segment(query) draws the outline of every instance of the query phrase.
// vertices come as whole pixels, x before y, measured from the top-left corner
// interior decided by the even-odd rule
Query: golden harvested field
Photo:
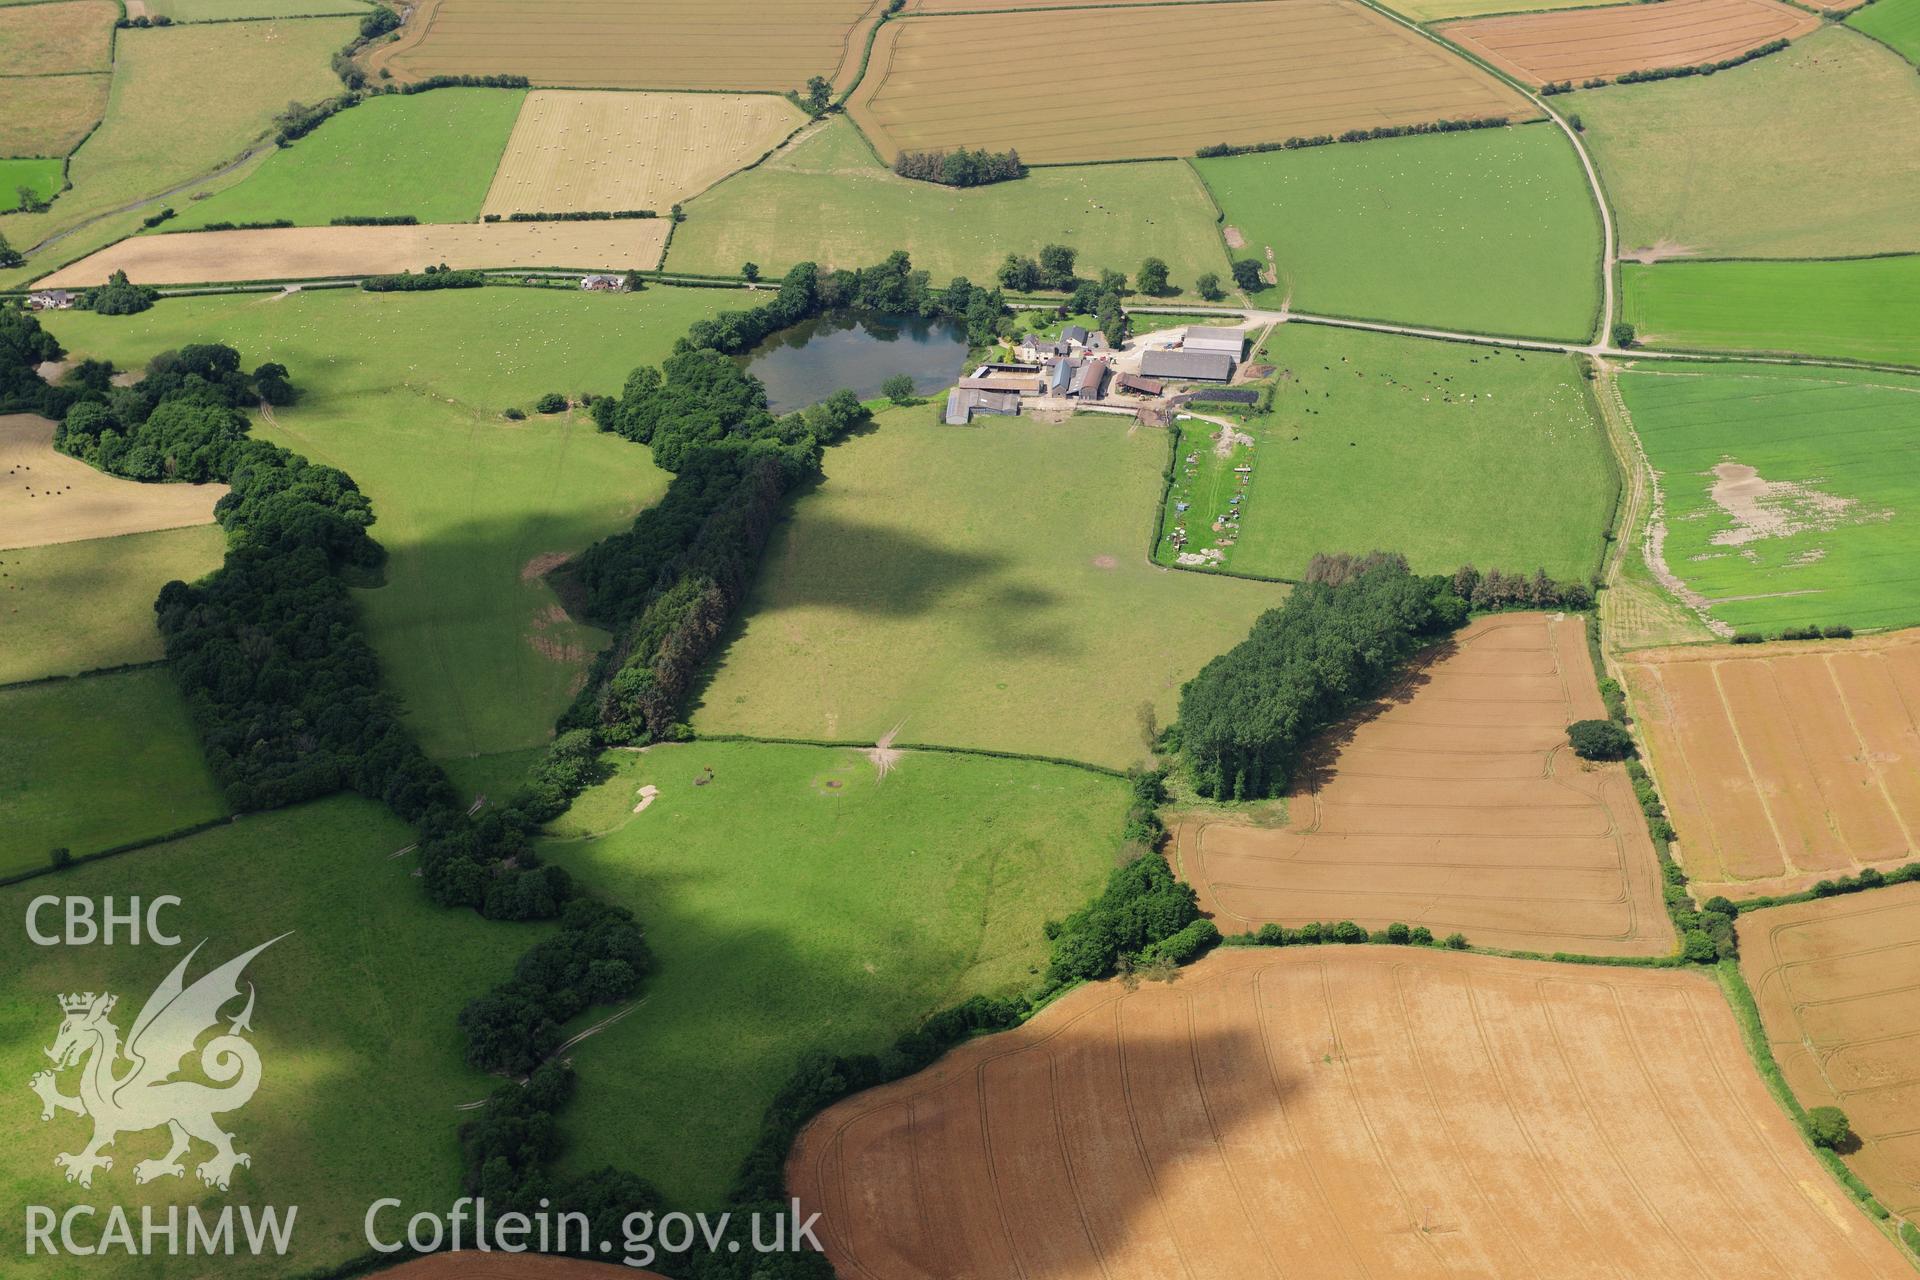
[[[32,77],[0,77],[0,155],[59,157],[73,150],[100,119],[107,104],[111,75],[105,73]]]
[[[225,485],[148,484],[109,476],[53,448],[53,421],[25,414],[0,416],[0,513],[0,548],[24,548],[211,523],[214,504],[229,491]]]
[[[1743,914],[1737,923],[1742,967],[1753,990],[1772,1049],[1793,1092],[1804,1106],[1841,1106],[1862,1144],[1845,1160],[1892,1212],[1910,1218],[1920,1213],[1920,985],[1920,884],[1907,884]]]
[[[1768,0],[1663,0],[1659,3],[1626,4],[1593,9],[1509,15],[1444,24],[1436,28],[1443,35],[1519,79],[1537,85],[1557,81],[1616,76],[1631,71],[1707,64],[1730,58],[1779,38],[1795,39],[1819,27],[1821,19],[1812,13]]]
[[[1364,718],[1335,732],[1303,769],[1289,798],[1287,826],[1267,828],[1191,814],[1176,827],[1177,868],[1224,933],[1251,930],[1263,924],[1351,920],[1375,930],[1397,921],[1429,927],[1438,937],[1460,930],[1475,944],[1539,952],[1656,957],[1673,951],[1674,937],[1662,901],[1655,853],[1623,767],[1581,762],[1565,742],[1569,722],[1604,715],[1580,617],[1517,613],[1481,617],[1443,646]]]
[[[807,120],[805,113],[779,96],[543,90],[530,93],[524,101],[482,209],[486,214],[650,209],[662,214],[765,154]]]
[[[537,268],[599,270],[651,269],[658,265],[670,222],[665,218],[578,222],[543,222],[289,228],[201,232],[131,237],[49,275],[45,287],[77,287],[102,283],[114,270],[125,270],[135,282],[152,286],[260,280],[307,279],[414,271],[443,262],[454,268]]]
[[[826,76],[844,90],[857,72],[868,31],[884,9],[884,0],[651,0],[643,6],[612,0],[421,0],[396,41],[375,46],[366,61],[376,78],[383,69],[402,82],[440,74],[521,74],[543,86],[651,89],[725,89],[781,92],[802,87],[811,75]]]
[[[805,1128],[788,1163],[788,1182],[840,1275],[861,1280],[950,1277],[1195,1277],[1426,1280],[1437,1275],[1578,1280],[1679,1276],[1788,1280],[1912,1277],[1907,1264],[1814,1158],[1753,1067],[1730,1009],[1711,980],[1687,971],[1593,968],[1385,947],[1217,951],[1168,985],[1103,982],[1073,991],[1021,1028],[965,1043],[926,1071],[839,1102]]]
[[[1698,892],[1736,898],[1802,890],[1816,881],[1915,856],[1920,820],[1920,630],[1846,641],[1781,643],[1762,646],[1697,646],[1633,653],[1623,659],[1633,710],[1678,837],[1681,856]]]
[[[37,4],[0,8],[0,64],[9,76],[47,75],[106,70],[110,66],[113,31],[120,9],[110,0],[71,0],[61,3]]]
[[[889,161],[902,150],[1015,147],[1028,162],[1059,163],[1188,155],[1209,143],[1243,144],[1464,117],[1536,118],[1537,110],[1488,74],[1372,9],[1342,0],[1279,0],[1273,3],[1130,5],[1098,12],[1046,11],[1019,14],[1017,37],[1002,14],[961,15],[888,22],[878,33],[867,74],[847,105],[857,123]],[[1231,85],[1231,92],[1184,94],[1114,92],[1114,86],[1167,84]]]

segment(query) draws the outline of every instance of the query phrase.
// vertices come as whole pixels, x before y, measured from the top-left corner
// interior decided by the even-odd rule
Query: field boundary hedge
[[[56,674],[0,683],[0,692],[83,679],[165,667],[168,660],[161,658],[88,669],[79,672]],[[38,2],[55,3],[61,0],[38,0]],[[138,536],[129,534],[115,536]]]
[[[88,853],[73,855],[68,863],[60,866],[46,865],[0,878],[0,888],[32,880],[42,876],[55,875],[76,866],[130,853],[190,836],[238,821],[242,814],[229,813],[223,816],[180,827],[163,833],[126,842]]]

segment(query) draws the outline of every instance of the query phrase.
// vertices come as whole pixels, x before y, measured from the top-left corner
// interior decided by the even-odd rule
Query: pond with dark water
[[[964,373],[968,350],[965,326],[954,321],[911,316],[829,313],[776,333],[741,358],[749,371],[765,383],[773,412],[781,414],[804,408],[845,387],[864,399],[878,398],[883,382],[899,373],[912,377],[916,395],[925,396],[948,387]]]

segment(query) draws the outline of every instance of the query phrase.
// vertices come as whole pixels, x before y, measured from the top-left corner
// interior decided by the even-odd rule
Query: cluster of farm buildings
[[[1134,407],[1161,400],[1172,383],[1226,383],[1232,380],[1244,346],[1242,329],[1194,325],[1183,330],[1176,344],[1150,346],[1136,353],[1115,350],[1103,332],[1069,324],[1056,339],[1027,334],[1015,346],[1016,363],[981,364],[949,392],[944,420],[951,425],[967,425],[975,414],[1017,416],[1024,399]]]

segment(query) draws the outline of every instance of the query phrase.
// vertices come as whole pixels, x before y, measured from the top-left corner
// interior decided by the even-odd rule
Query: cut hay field
[[[1582,91],[1557,99],[1563,110],[1577,115],[1617,216],[1622,256],[1655,246],[1665,255],[1810,257],[1920,251],[1920,150],[1906,141],[1920,134],[1920,81],[1911,65],[1872,40],[1839,26],[1828,26],[1776,54],[1713,76]],[[1832,111],[1836,102],[1848,104],[1844,118]]]
[[[46,868],[52,848],[66,846],[76,858],[140,839],[156,837],[227,814],[228,810],[205,763],[184,702],[167,670],[151,668],[0,690],[0,814],[0,876]]]
[[[788,100],[774,95],[637,93],[542,90],[527,95],[484,200],[484,213],[651,210],[663,215],[736,170],[761,158],[808,119]]]
[[[1225,933],[1346,919],[1376,930],[1398,921],[1445,936],[1458,930],[1478,945],[1530,951],[1649,957],[1670,954],[1676,948],[1652,843],[1623,767],[1580,761],[1565,743],[1568,723],[1604,715],[1580,617],[1515,612],[1475,620],[1361,716],[1321,742],[1288,797],[1288,825],[1274,828],[1192,813],[1177,824],[1175,866]]]
[[[882,781],[865,755],[854,750],[704,741],[618,754],[618,776],[584,797],[569,818],[590,817],[612,830],[594,840],[544,843],[541,852],[606,898],[629,905],[643,922],[658,965],[637,1012],[570,1052],[583,1087],[562,1121],[571,1144],[565,1167],[583,1172],[609,1163],[640,1170],[679,1206],[718,1205],[757,1132],[762,1113],[804,1052],[878,1053],[927,1014],[975,994],[1029,989],[1048,952],[1042,923],[1083,905],[1112,868],[1127,799],[1119,781],[1066,766],[909,751]],[[631,812],[642,784],[660,789],[643,813]]]
[[[847,105],[854,119],[889,162],[902,150],[1015,146],[1030,164],[1181,156],[1215,143],[1248,144],[1362,128],[1484,116],[1536,117],[1536,110],[1508,87],[1376,11],[1335,0],[1295,0],[1291,3],[1128,5],[1104,11],[1096,24],[1074,10],[1023,12],[1016,40],[999,14],[960,15],[888,22],[879,29],[867,73]],[[1114,83],[1231,84],[1234,92],[1177,95],[1113,93]],[[1080,105],[1064,111],[1037,104],[1028,90],[1041,84],[1051,103]],[[954,58],[955,48],[993,48],[993,57]]]
[[[1920,255],[1830,261],[1764,261],[1676,262],[1622,266],[1623,318],[1634,324],[1642,344],[1724,352],[1776,352],[1920,366]]]
[[[938,282],[959,275],[989,283],[1009,251],[1032,257],[1047,242],[1075,247],[1080,274],[1094,276],[1103,268],[1134,274],[1148,255],[1168,262],[1172,284],[1190,292],[1195,277],[1209,272],[1230,281],[1229,268],[1215,225],[1216,214],[1201,183],[1185,164],[1167,162],[1036,169],[1024,180],[962,190],[897,177],[879,161],[851,124],[837,117],[761,166],[728,179],[687,205],[688,220],[675,230],[667,264],[673,270],[730,275],[752,259],[771,277],[802,260],[848,268],[870,265],[898,246]]]
[[[784,0],[775,8],[750,0],[655,0],[643,9],[614,7],[588,0],[422,0],[395,41],[374,46],[365,61],[376,78],[384,71],[403,82],[441,74],[522,74],[542,86],[644,89],[709,89],[780,92],[801,88],[811,75],[825,76],[844,91],[857,73],[869,30],[879,19],[884,0]]]
[[[1665,496],[1665,517],[1656,551],[1682,585],[1681,598],[1727,628],[1768,630],[1813,624],[1874,628],[1912,625],[1920,615],[1920,455],[1920,380],[1897,375],[1725,364],[1662,372],[1641,365],[1621,373],[1618,385]]]
[[[122,240],[44,278],[43,285],[74,288],[103,283],[115,270],[126,271],[138,284],[155,285],[334,278],[421,270],[435,264],[474,269],[533,268],[584,270],[652,270],[657,266],[671,224],[666,218],[572,222],[472,223],[253,229],[142,236]]]
[[[1168,985],[1103,982],[1071,992],[1024,1027],[965,1044],[924,1072],[837,1103],[803,1131],[787,1170],[804,1212],[820,1211],[823,1246],[839,1274],[866,1277],[1173,1275],[1361,1277],[1734,1275],[1778,1279],[1908,1276],[1908,1263],[1823,1169],[1753,1069],[1735,1019],[1713,982],[1691,972],[1583,968],[1380,946],[1217,952]]]
[[[456,1016],[467,1000],[508,976],[516,958],[544,934],[542,926],[490,924],[472,912],[433,907],[405,866],[386,857],[413,834],[374,802],[345,796],[228,823],[198,835],[0,891],[0,907],[15,933],[0,980],[0,1068],[18,1091],[0,1132],[0,1194],[17,1205],[128,1205],[137,1229],[141,1204],[165,1223],[169,1205],[210,1204],[190,1162],[184,1177],[134,1186],[133,1164],[165,1152],[165,1131],[126,1132],[113,1143],[114,1168],[97,1173],[91,1190],[62,1182],[53,1155],[80,1149],[87,1122],[68,1114],[43,1123],[25,1081],[49,1064],[43,1053],[60,1025],[59,993],[106,990],[122,999],[115,1018],[122,1029],[192,945],[206,939],[192,976],[289,930],[246,968],[258,994],[249,1036],[263,1062],[261,1089],[248,1106],[220,1117],[253,1162],[235,1173],[232,1202],[299,1208],[288,1255],[223,1257],[216,1274],[248,1280],[335,1272],[368,1252],[361,1224],[374,1197],[395,1195],[410,1204],[449,1206],[461,1193],[455,1105],[483,1096],[499,1082],[463,1065]],[[30,946],[18,934],[31,897],[52,892],[93,898],[174,895],[182,901],[162,917],[184,946]],[[9,1280],[202,1280],[208,1273],[203,1257],[131,1256],[9,1258]],[[73,1092],[71,1071],[59,1083]]]
[[[1393,0],[1383,6],[1417,22],[1425,24],[1450,19],[1522,12],[1531,12],[1588,7],[1595,0]]]
[[[1773,1052],[1796,1098],[1806,1107],[1841,1106],[1861,1144],[1844,1159],[1892,1213],[1911,1219],[1920,1213],[1920,1059],[1913,1050],[1920,1041],[1920,1008],[1911,979],[1920,965],[1920,886],[1907,884],[1855,895],[1811,901],[1742,915],[1738,925],[1742,969],[1752,987]]]
[[[73,150],[100,119],[108,101],[110,75],[98,74],[27,77],[0,77],[0,152],[10,156],[60,157]],[[11,221],[0,223],[0,233],[19,235]],[[5,210],[17,209],[17,201],[9,200]]]
[[[68,177],[73,185],[45,214],[10,214],[0,221],[0,232],[22,251],[97,217],[99,221],[31,256],[27,268],[0,272],[0,286],[19,283],[138,228],[144,210],[116,212],[121,206],[208,175],[233,161],[266,133],[274,116],[292,100],[315,102],[340,90],[327,61],[356,28],[351,18],[322,18],[129,29],[117,33],[115,71],[103,121],[69,161]],[[189,191],[172,198],[177,207],[188,207]]]
[[[172,580],[194,581],[220,565],[227,537],[219,527],[209,524],[189,528],[0,551],[0,629],[8,642],[0,647],[0,684],[159,659],[163,653],[152,607],[162,586]]]
[[[303,398],[255,433],[351,474],[373,501],[378,521],[372,532],[390,550],[385,586],[359,593],[369,636],[425,747],[436,756],[483,754],[542,743],[605,633],[568,621],[540,574],[552,560],[620,530],[666,487],[645,448],[599,432],[581,412],[509,422],[500,415],[509,405],[527,409],[544,392],[614,391],[636,364],[660,361],[693,320],[736,303],[727,291],[657,289],[631,296],[591,295],[575,290],[488,289],[416,294],[316,291],[282,298],[239,295],[169,300],[133,318],[61,312],[47,321],[67,349],[136,368],[158,351],[204,340],[234,344],[248,366],[272,359],[287,364]]]
[[[290,147],[275,149],[244,181],[183,208],[163,229],[169,233],[223,221],[237,223],[289,220],[302,225],[327,224],[333,217],[410,215],[427,224],[476,220],[525,93],[520,90],[448,88],[424,93],[375,97],[332,117]]]
[[[1529,574],[1541,568],[1557,579],[1584,580],[1597,565],[1619,484],[1601,427],[1572,358],[1293,323],[1280,327],[1257,358],[1280,367],[1272,413],[1239,420],[1256,441],[1244,512],[1226,563],[1230,570],[1298,579],[1315,553],[1386,548],[1404,553],[1417,572],[1449,572],[1463,564]],[[1190,439],[1181,456],[1212,446],[1213,424],[1186,422]],[[1170,564],[1174,554],[1163,540],[1155,555]],[[1195,406],[1216,417],[1226,405]]]
[[[1179,687],[1210,659],[1244,637],[1253,617],[1282,601],[1282,589],[1263,584],[1166,572],[1144,557],[1168,445],[1160,431],[1133,431],[1125,419],[1085,416],[1058,425],[1003,418],[966,431],[943,426],[924,405],[878,414],[875,429],[830,451],[822,485],[796,500],[791,519],[776,530],[744,611],[744,626],[725,651],[691,719],[698,731],[872,742],[899,725],[900,740],[1048,755],[1123,767],[1145,757],[1140,708],[1150,702],[1162,724],[1172,720]]]
[[[0,66],[4,66],[7,76],[38,76],[107,71],[111,60],[114,29],[120,9],[112,0],[61,0],[57,2],[0,8]]]
[[[1697,646],[1637,653],[1626,659],[1626,681],[1696,895],[1739,898],[1804,890],[1819,880],[1912,858],[1920,845],[1920,633],[1902,632],[1887,636],[1841,641],[1745,646]]]
[[[1876,0],[1871,4],[1855,10],[1847,19],[1848,25],[1884,43],[1911,62],[1920,65],[1920,0]]]
[[[1595,77],[1613,78],[1627,72],[1702,65],[1729,59],[1777,39],[1798,39],[1820,26],[1816,14],[1771,0],[1666,0],[1658,5],[1626,4],[1552,12],[1502,15],[1440,25],[1439,33],[1512,76],[1534,85]]]
[[[5,415],[0,417],[0,487],[6,498],[0,505],[0,548],[29,547],[212,523],[214,504],[229,491],[225,485],[147,484],[110,476],[53,449],[54,422],[32,415]]]
[[[23,186],[40,199],[49,198],[58,191],[63,179],[63,162],[57,158],[0,159],[0,213],[9,212],[19,207],[19,191]]]
[[[1196,167],[1247,247],[1233,256],[1274,257],[1281,296],[1301,311],[1505,335],[1584,341],[1593,334],[1599,310],[1601,225],[1578,158],[1559,128],[1544,124],[1195,161]]]

